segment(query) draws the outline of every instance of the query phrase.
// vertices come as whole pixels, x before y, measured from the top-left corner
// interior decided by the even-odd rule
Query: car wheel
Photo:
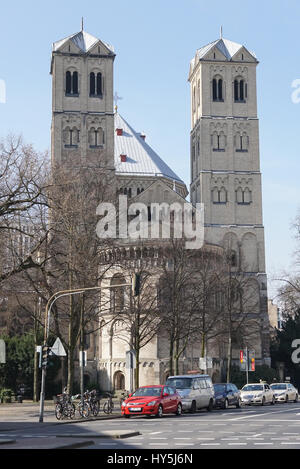
[[[263,397],[262,400],[262,404],[260,405],[264,406],[265,402],[265,397]]]
[[[294,402],[297,403],[298,401],[298,394],[296,394]]]
[[[288,395],[286,395],[286,397],[285,402],[288,403]]]
[[[276,401],[274,395],[272,398],[271,405],[275,405]]]
[[[176,414],[177,415],[179,416],[182,415],[182,405],[179,403],[177,407]]]
[[[193,401],[191,406],[190,411],[191,413],[195,413],[197,409],[196,408],[196,401]]]
[[[157,414],[156,414],[158,418],[161,418],[163,414],[163,409],[162,405],[159,405],[158,409]]]
[[[223,408],[226,409],[228,409],[229,405],[228,399],[226,397]]]
[[[207,409],[210,413],[213,409],[213,402],[212,398],[209,402],[209,407],[208,405]]]
[[[130,418],[130,415],[124,414],[124,418]]]
[[[241,401],[239,398],[236,405],[236,408],[240,408],[241,406]]]

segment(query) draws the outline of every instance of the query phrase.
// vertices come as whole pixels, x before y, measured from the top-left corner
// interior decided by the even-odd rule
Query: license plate
[[[129,408],[129,411],[134,412],[139,412],[143,409],[141,408]]]

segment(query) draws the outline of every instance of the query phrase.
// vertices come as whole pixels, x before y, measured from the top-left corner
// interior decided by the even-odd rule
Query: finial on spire
[[[81,31],[83,31],[84,27],[84,19],[82,16],[81,23]]]
[[[224,38],[223,37],[223,28],[221,24],[220,31],[220,39]]]

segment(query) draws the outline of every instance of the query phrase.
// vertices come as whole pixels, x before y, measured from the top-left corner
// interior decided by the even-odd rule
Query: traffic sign
[[[60,339],[61,338],[57,338],[55,342],[51,348],[51,355],[61,356],[65,356],[67,355],[62,343]]]

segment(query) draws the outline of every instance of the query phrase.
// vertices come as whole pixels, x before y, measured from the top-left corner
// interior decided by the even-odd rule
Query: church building
[[[230,250],[232,269],[242,271],[253,283],[257,299],[260,330],[253,347],[258,364],[269,364],[269,329],[267,307],[267,282],[265,270],[265,255],[259,144],[259,125],[257,112],[256,73],[258,61],[255,55],[244,46],[221,38],[197,50],[191,62],[188,77],[191,89],[190,180],[190,201],[192,205],[204,203],[204,231],[205,245],[217,250]],[[128,203],[140,201],[149,206],[153,203],[185,203],[189,192],[185,183],[151,147],[146,135],[127,122],[114,105],[114,60],[116,55],[112,46],[82,30],[53,44],[51,65],[52,89],[51,161],[53,166],[63,164],[81,167],[96,165],[108,169],[113,175],[113,189],[117,195],[127,195]],[[129,389],[131,384],[127,359],[129,344],[122,336],[122,321],[106,320],[112,318],[113,310],[100,314],[100,329],[94,336],[88,351],[86,373],[92,382],[97,381],[103,390]],[[121,241],[101,254],[100,270],[114,259],[119,261],[108,270],[103,286],[113,285],[128,280],[121,266],[132,263],[137,267],[144,261],[148,269],[158,272],[160,241],[148,240],[141,249],[138,243]],[[169,374],[165,339],[157,335],[140,351],[140,385],[162,383]],[[227,350],[208,344],[207,355],[213,359],[213,366],[206,370],[217,381],[223,379],[223,365]],[[200,346],[191,343],[180,363],[180,369],[183,373],[200,366]],[[239,351],[236,347],[231,358],[238,364]],[[111,293],[110,306],[115,307],[115,299]],[[95,213],[95,227],[98,220]]]

